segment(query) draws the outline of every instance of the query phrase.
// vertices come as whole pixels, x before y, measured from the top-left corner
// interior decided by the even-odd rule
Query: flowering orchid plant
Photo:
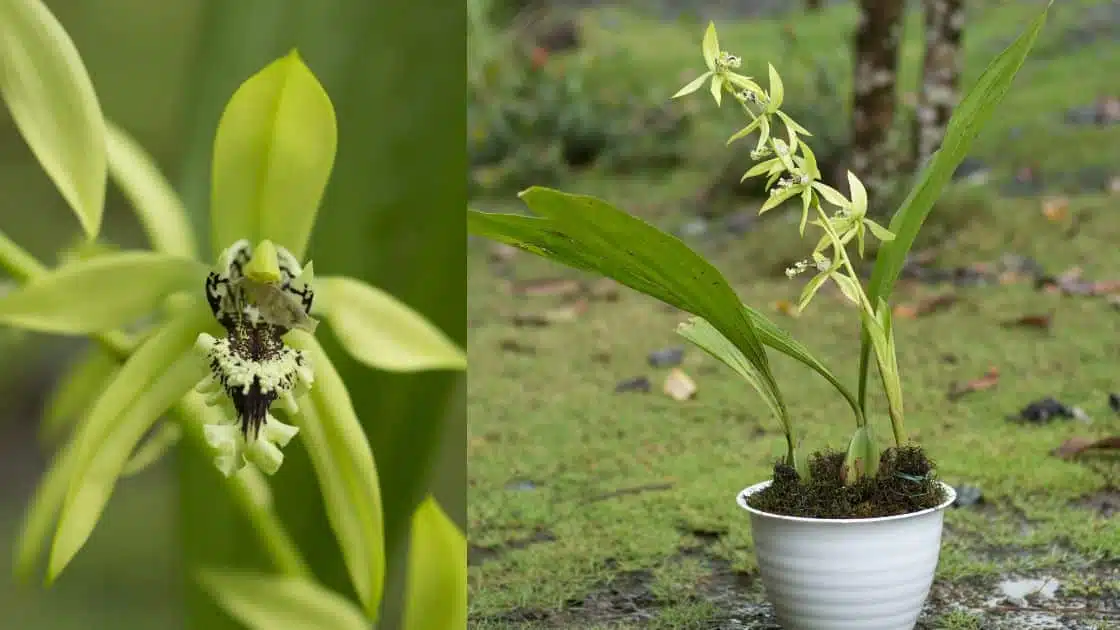
[[[47,583],[52,582],[86,543],[120,478],[146,470],[183,437],[214,459],[216,492],[228,492],[251,524],[279,574],[232,573],[221,567],[206,568],[197,578],[232,616],[252,628],[288,629],[274,622],[296,609],[304,626],[367,630],[378,615],[386,570],[380,482],[371,448],[338,370],[314,335],[321,317],[347,352],[369,368],[405,373],[466,369],[465,353],[419,314],[386,293],[353,278],[315,275],[312,262],[302,264],[334,161],[338,134],[332,102],[295,50],[267,66],[236,89],[222,116],[214,139],[209,223],[215,267],[203,262],[183,204],[143,149],[126,133],[104,119],[92,83],[69,36],[40,0],[0,0],[0,92],[21,134],[92,242],[99,236],[107,181],[110,177],[128,197],[154,250],[105,251],[49,269],[0,231],[0,266],[18,285],[0,295],[0,327],[93,338],[94,348],[64,379],[51,406],[51,434],[70,434],[36,491],[16,547],[16,573],[30,576],[44,547],[48,547]],[[433,630],[466,623],[466,538],[429,495],[413,513],[404,621],[408,629]],[[283,451],[298,435],[317,475],[323,502],[358,602],[319,586],[272,506],[270,477],[282,467]]]
[[[519,194],[536,216],[486,213],[468,209],[468,230],[583,271],[601,274],[696,316],[678,327],[679,333],[742,376],[760,395],[783,428],[786,460],[804,480],[809,477],[808,455],[771,370],[766,348],[788,355],[826,378],[851,406],[857,427],[849,443],[842,476],[847,483],[876,474],[881,452],[867,419],[866,395],[870,356],[874,356],[886,397],[894,441],[900,447],[906,440],[901,382],[898,369],[889,298],[910,247],[938,195],[968,151],[970,143],[1005,94],[1046,19],[1046,10],[989,66],[957,108],[940,147],[887,227],[867,217],[868,194],[857,176],[848,172],[848,196],[822,182],[816,159],[805,139],[812,134],[781,110],[785,95],[781,77],[772,65],[768,66],[769,90],[738,71],[743,59],[721,47],[714,24],[708,24],[701,46],[706,71],[679,90],[673,98],[692,94],[706,85],[718,107],[728,96],[743,112],[749,122],[729,138],[728,144],[757,133],[752,159],[758,162],[744,173],[743,179],[766,175],[769,196],[758,211],[764,214],[795,198],[801,203],[800,232],[812,225],[821,235],[811,254],[786,271],[790,278],[811,270],[814,274],[801,293],[799,308],[804,309],[824,284],[831,282],[859,309],[862,341],[858,393],[852,391],[804,346],[758,311],[742,303],[720,271],[681,241],[597,198],[534,187]],[[864,286],[854,267],[850,244],[863,256],[868,233],[881,242],[870,281]]]
[[[810,255],[785,271],[790,278],[811,270],[816,273],[805,286],[798,302],[798,309],[803,311],[825,282],[833,281],[844,296],[859,308],[864,329],[869,335],[886,397],[895,443],[901,446],[905,441],[902,392],[899,380],[890,308],[882,297],[875,303],[870,302],[846,247],[855,240],[859,257],[864,256],[867,231],[884,243],[894,240],[894,234],[867,216],[868,198],[865,186],[853,172],[847,171],[850,198],[822,182],[814,154],[803,138],[813,135],[780,109],[785,96],[781,76],[772,65],[768,65],[769,90],[765,90],[753,80],[736,72],[742,63],[739,57],[721,48],[714,24],[709,24],[702,43],[702,52],[708,71],[679,90],[674,99],[696,92],[706,80],[717,106],[722,104],[724,92],[728,93],[749,119],[749,123],[730,137],[728,145],[757,131],[757,143],[749,156],[758,163],[745,172],[742,179],[766,175],[769,197],[758,210],[761,215],[796,197],[801,203],[799,230],[803,236],[808,224],[820,229],[821,235]],[[862,413],[856,413],[857,429],[850,441],[843,475],[850,481],[876,474],[880,458],[877,445]],[[806,460],[798,455],[791,439],[787,459],[804,479],[809,472]],[[776,137],[773,132],[778,121],[784,126],[788,140]],[[829,215],[822,200],[835,210]]]

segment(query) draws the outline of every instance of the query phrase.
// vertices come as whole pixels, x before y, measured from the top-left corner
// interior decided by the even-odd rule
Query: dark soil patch
[[[1083,509],[1087,509],[1097,513],[1104,518],[1110,518],[1120,513],[1120,490],[1114,489],[1106,489],[1090,494],[1073,503],[1075,506]]]
[[[966,619],[987,630],[1095,630],[1115,622],[1120,614],[1120,594],[1115,589],[1117,570],[1099,566],[1083,568],[1075,577],[1049,578],[1059,586],[1054,594],[1016,598],[1003,591],[1001,586],[1023,576],[995,575],[955,582],[936,581],[915,630],[945,630]],[[665,627],[661,616],[669,604],[654,596],[655,575],[647,569],[622,572],[581,599],[569,600],[561,610],[516,609],[496,615],[471,620],[503,628],[559,629],[616,626],[620,628]],[[756,575],[732,569],[725,560],[701,553],[711,572],[698,580],[690,599],[712,605],[712,615],[700,622],[705,630],[781,630]],[[685,551],[684,556],[696,556]]]
[[[509,540],[502,544],[490,546],[468,545],[468,566],[475,566],[494,559],[508,551],[525,548],[535,544],[551,542],[557,540],[551,532],[541,530],[536,532],[530,536],[523,538]]]
[[[772,485],[748,498],[749,506],[771,513],[808,518],[872,518],[906,514],[938,506],[947,498],[943,489],[936,481],[932,464],[920,447],[910,445],[883,451],[878,472],[875,477],[866,477],[845,485],[844,464],[846,453],[830,451],[813,454],[810,463],[810,479],[805,483],[791,466],[780,462],[775,465]]]
[[[652,572],[645,570],[621,573],[607,585],[589,595],[581,601],[569,602],[568,613],[582,619],[592,619],[598,622],[614,622],[618,621],[637,622],[647,622],[655,619],[658,602],[651,590],[653,579]]]

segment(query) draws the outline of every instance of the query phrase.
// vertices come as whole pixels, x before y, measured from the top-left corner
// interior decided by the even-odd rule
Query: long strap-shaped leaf
[[[201,572],[198,579],[228,613],[251,630],[365,630],[371,626],[359,609],[340,595],[326,589],[319,584],[306,579],[229,570],[210,570]]]
[[[763,344],[776,350],[796,360],[812,369],[829,381],[848,403],[857,417],[863,418],[862,410],[853,392],[840,381],[820,360],[813,356],[805,346],[796,340],[786,331],[775,324],[760,312],[748,306],[743,305],[744,310],[754,326],[760,340]]]
[[[64,502],[72,478],[87,467],[114,426],[114,422],[166,368],[168,364],[190,348],[196,335],[208,325],[213,325],[213,319],[206,307],[196,303],[173,319],[149,338],[130,356],[76,427],[70,440],[55,458],[36,491],[26,515],[17,545],[15,565],[17,574],[24,578],[28,577],[50,529],[53,518]]]
[[[785,420],[777,401],[763,383],[762,375],[730,341],[703,318],[695,317],[677,327],[677,332],[683,337],[729,367],[743,378],[758,392],[773,414],[781,420]],[[791,434],[791,427],[785,425],[783,429],[787,434]]]
[[[134,138],[123,129],[106,122],[109,174],[130,202],[154,250],[163,253],[182,257],[197,258],[198,248],[184,205],[153,159]]]
[[[748,318],[740,308],[740,301],[720,272],[678,239],[629,214],[593,197],[569,194],[535,186],[521,193],[521,197],[533,212],[547,220],[539,223],[525,217],[468,212],[468,230],[520,247],[537,255],[610,277],[626,285],[707,320],[733,343],[759,372],[760,384],[771,391],[785,422],[785,407],[762,346]]]
[[[0,0],[0,94],[10,110],[14,122],[38,161],[76,215],[86,235],[92,238],[97,236],[101,225],[107,177],[105,124],[95,90],[73,41],[42,0]]]
[[[111,329],[130,324],[155,310],[172,293],[201,287],[207,269],[196,260],[148,251],[124,251],[99,256],[65,265],[35,278],[17,290],[0,299],[0,323],[35,331],[59,334],[87,334]]]
[[[418,507],[412,519],[405,600],[406,604],[402,625],[403,630],[447,630],[467,627],[467,542],[465,536],[444,512],[430,494]]]
[[[748,319],[743,316],[738,298],[720,272],[710,263],[678,239],[631,215],[593,197],[569,194],[540,187],[533,187],[521,193],[520,197],[536,214],[553,219],[572,236],[588,244],[597,243],[616,260],[630,260],[632,265],[647,271],[669,288],[687,299],[691,306],[688,310],[705,318],[741,349],[747,358],[757,365],[769,384],[776,387],[763,349]]]
[[[888,300],[910,249],[924,221],[936,200],[958,166],[966,156],[974,138],[1004,97],[1045,22],[1051,1],[1043,11],[1013,43],[992,61],[968,94],[957,107],[950,121],[940,148],[892,219],[889,228],[895,235],[894,240],[884,243],[879,252],[868,288],[868,297],[874,305],[880,298]],[[861,408],[866,409],[866,395],[871,344],[870,338],[865,330],[861,343],[858,394]]]
[[[580,247],[578,243],[569,238],[551,220],[526,216],[468,211],[467,221],[468,231],[479,236],[511,245],[582,271],[599,274],[610,263],[606,257]],[[744,314],[750,321],[761,343],[798,361],[817,372],[830,382],[848,402],[857,416],[862,416],[855,394],[838,379],[832,372],[803,345],[757,310],[743,305]],[[616,270],[610,277],[631,288],[685,311],[691,310],[687,299],[648,277],[640,270],[628,266]]]
[[[302,404],[300,418],[301,438],[306,447],[319,481],[328,518],[337,539],[354,587],[367,614],[372,617],[377,614],[382,594],[385,569],[384,529],[379,480],[369,443],[354,410],[346,387],[327,354],[312,336],[294,330],[290,335],[290,345],[306,350],[316,375],[316,381],[309,395],[310,404]]]
[[[112,429],[98,445],[96,453],[85,467],[73,470],[68,491],[59,516],[59,522],[52,546],[47,574],[48,583],[58,576],[85,543],[92,532],[132,452],[144,435],[165,411],[169,409],[193,386],[207,374],[206,362],[188,351],[188,355],[172,360],[170,366],[148,388],[141,392],[118,419]]]

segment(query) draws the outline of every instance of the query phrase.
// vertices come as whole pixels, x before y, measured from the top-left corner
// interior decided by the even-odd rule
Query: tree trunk
[[[963,0],[923,0],[923,8],[925,15],[925,37],[926,45],[922,77],[914,121],[912,155],[913,162],[916,168],[920,168],[939,146],[953,110],[959,98],[958,86],[961,67],[961,43],[964,20]]]
[[[805,5],[806,10],[812,11],[820,9],[822,5],[822,0],[806,0]]]
[[[889,141],[895,111],[898,47],[902,26],[903,0],[860,0],[860,15],[855,44],[855,63],[851,170],[859,176],[867,188],[871,205],[880,209],[891,178],[897,171],[897,158],[891,149]]]

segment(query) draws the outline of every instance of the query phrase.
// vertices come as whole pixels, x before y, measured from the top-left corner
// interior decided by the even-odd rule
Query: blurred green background
[[[464,7],[459,3],[344,0],[102,0],[46,0],[81,52],[107,117],[134,135],[158,162],[188,204],[195,226],[205,234],[211,142],[222,107],[237,86],[267,63],[296,46],[334,101],[339,127],[339,153],[309,254],[320,273],[353,275],[381,287],[423,313],[459,343],[465,344],[464,134]],[[254,539],[218,488],[209,461],[181,448],[152,471],[122,483],[87,547],[51,590],[11,583],[11,549],[25,505],[50,456],[36,432],[41,407],[65,363],[84,341],[0,332],[0,616],[1,629],[138,628],[235,628],[184,580],[184,570],[201,563],[264,567]],[[429,487],[460,526],[465,522],[465,444],[464,375],[437,373],[416,376],[384,375],[361,367],[339,353],[334,339],[324,339],[343,373],[375,451],[383,484],[391,575],[400,562],[411,509]],[[0,228],[49,265],[80,239],[78,224],[29,152],[4,109],[0,109]],[[287,463],[274,481],[278,509],[319,577],[329,586],[348,594],[348,584],[305,452],[290,448]],[[103,240],[120,247],[148,247],[119,191],[109,186]],[[395,606],[387,602],[385,627],[394,628]],[[389,602],[400,593],[390,583]]]

